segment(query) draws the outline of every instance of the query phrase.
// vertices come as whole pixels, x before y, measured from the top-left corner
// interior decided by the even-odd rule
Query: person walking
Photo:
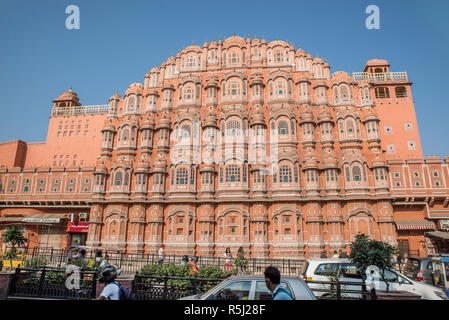
[[[191,275],[196,275],[198,272],[197,264],[198,260],[198,257],[197,256],[193,256],[191,259],[190,263],[192,266]]]
[[[99,278],[99,282],[106,284],[97,300],[120,300],[120,286],[115,280],[117,276],[117,269],[113,266],[107,266],[103,269],[101,278]]]
[[[332,259],[338,259],[339,258],[339,254],[338,254],[337,250],[334,250],[334,255],[333,253]]]
[[[162,264],[164,262],[165,256],[164,250],[165,246],[166,245],[162,244],[161,245],[158,252],[158,264]]]
[[[320,258],[327,258],[327,255],[325,250],[324,249],[321,253]]]
[[[398,268],[400,273],[402,273],[402,263],[403,259],[401,253],[399,253],[397,257],[397,262]]]
[[[272,294],[273,301],[274,300],[293,300],[292,296],[291,295],[286,289],[281,286],[280,281],[281,276],[280,275],[280,271],[275,267],[270,266],[265,269],[264,274],[265,280],[265,284]]]
[[[108,255],[106,255],[104,259],[102,261],[100,265],[100,269],[102,269],[102,270],[107,266],[111,265],[109,261],[110,256]]]
[[[224,254],[225,260],[225,271],[228,271],[232,270],[232,256],[231,251],[229,247],[227,247]]]

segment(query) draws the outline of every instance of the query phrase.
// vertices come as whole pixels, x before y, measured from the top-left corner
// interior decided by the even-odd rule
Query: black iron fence
[[[158,276],[140,275],[136,274],[134,278],[132,289],[135,300],[175,300],[187,296],[204,293],[222,281],[224,279],[214,279],[190,277],[169,277],[168,275],[162,276]]]
[[[92,266],[95,262],[99,263],[107,254],[109,257],[109,263],[121,269],[122,275],[133,275],[142,269],[145,265],[158,263],[158,254],[138,254],[113,251],[102,251],[102,258],[96,260],[96,250],[87,250],[84,259],[88,265]],[[29,250],[22,255],[23,263],[19,266],[23,267],[27,266],[57,268],[67,265],[70,262],[73,251],[68,249],[41,248],[37,247]],[[287,275],[296,276],[300,274],[305,261],[306,260],[281,259],[248,258],[246,266],[242,272],[250,274],[262,274],[267,266],[274,266],[278,268],[282,275]],[[206,265],[218,266],[225,271],[225,261],[224,257],[200,257],[197,266],[200,267]],[[182,256],[170,255],[166,255],[163,263],[170,263],[181,264],[182,260]],[[234,265],[231,267],[236,270],[237,266]]]
[[[66,273],[67,270],[42,268],[35,269],[27,268],[16,268],[12,281],[11,280],[8,296],[11,297],[43,298],[54,299],[74,299],[79,300],[94,299],[96,296],[96,286],[98,275],[96,272],[80,272],[79,277],[79,283],[73,283],[73,287],[77,284],[79,284],[78,288],[69,289],[71,286],[71,273]],[[69,278],[70,284],[66,283]]]
[[[366,284],[363,282],[335,281],[317,281],[307,280],[305,281],[314,294],[320,299],[331,300],[366,300],[368,294],[366,290]]]

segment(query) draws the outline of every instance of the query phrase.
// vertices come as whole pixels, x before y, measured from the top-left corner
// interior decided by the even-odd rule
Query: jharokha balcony
[[[354,72],[352,75],[353,80],[357,82],[364,81],[371,82],[369,83],[396,82],[408,82],[408,79],[407,72],[396,72],[378,73],[358,72]]]

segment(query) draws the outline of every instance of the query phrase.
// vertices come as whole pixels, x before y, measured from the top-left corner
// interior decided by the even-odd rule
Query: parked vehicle
[[[264,276],[262,275],[247,275],[245,276],[231,276],[203,294],[199,294],[182,298],[179,300],[272,300],[272,296],[265,283]],[[316,297],[303,280],[297,277],[281,277],[281,284],[292,296],[296,300],[316,300]]]
[[[408,259],[403,271],[403,274],[413,280],[422,281],[430,285],[434,285],[433,280],[433,266],[431,257],[424,258],[408,258]]]
[[[437,287],[442,289],[446,294],[449,298],[449,257],[432,257],[433,275],[434,285]]]
[[[362,283],[363,281],[360,273],[355,264],[348,259],[311,259],[306,261],[303,271],[304,280],[309,281],[330,281],[330,277],[338,271],[342,274],[339,279],[343,282]],[[422,299],[431,300],[446,300],[448,299],[445,293],[442,289],[419,281],[415,281],[393,270],[387,269],[385,272],[385,277],[389,284],[389,290],[394,291],[406,291],[415,294],[420,294]],[[330,285],[313,283],[307,283],[312,290],[324,290]],[[349,285],[342,285],[342,290],[354,290],[361,291],[361,285],[355,284]],[[361,298],[361,293],[342,293],[342,297],[357,298]],[[379,278],[379,286],[378,290],[386,290],[386,286],[383,280]],[[323,291],[314,291],[315,295],[319,297],[329,293]]]

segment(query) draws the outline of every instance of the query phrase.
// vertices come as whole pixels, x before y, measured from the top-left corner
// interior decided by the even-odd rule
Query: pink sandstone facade
[[[423,158],[410,83],[405,72],[391,72],[387,61],[372,58],[362,71],[350,75],[341,71],[332,73],[326,61],[286,42],[234,36],[221,41],[189,46],[147,73],[143,83],[131,83],[123,96],[113,94],[106,106],[82,106],[72,89],[55,98],[46,143],[27,143],[16,140],[0,144],[0,227],[19,222],[24,224],[37,245],[71,246],[74,238],[90,246],[140,253],[154,253],[163,242],[169,254],[185,255],[222,256],[227,246],[234,252],[241,246],[253,257],[286,258],[316,257],[323,250],[349,249],[349,244],[359,232],[400,247],[402,251],[421,256],[449,249],[441,237],[449,219],[449,158]],[[73,230],[67,221],[74,217],[85,223],[86,228]]]

